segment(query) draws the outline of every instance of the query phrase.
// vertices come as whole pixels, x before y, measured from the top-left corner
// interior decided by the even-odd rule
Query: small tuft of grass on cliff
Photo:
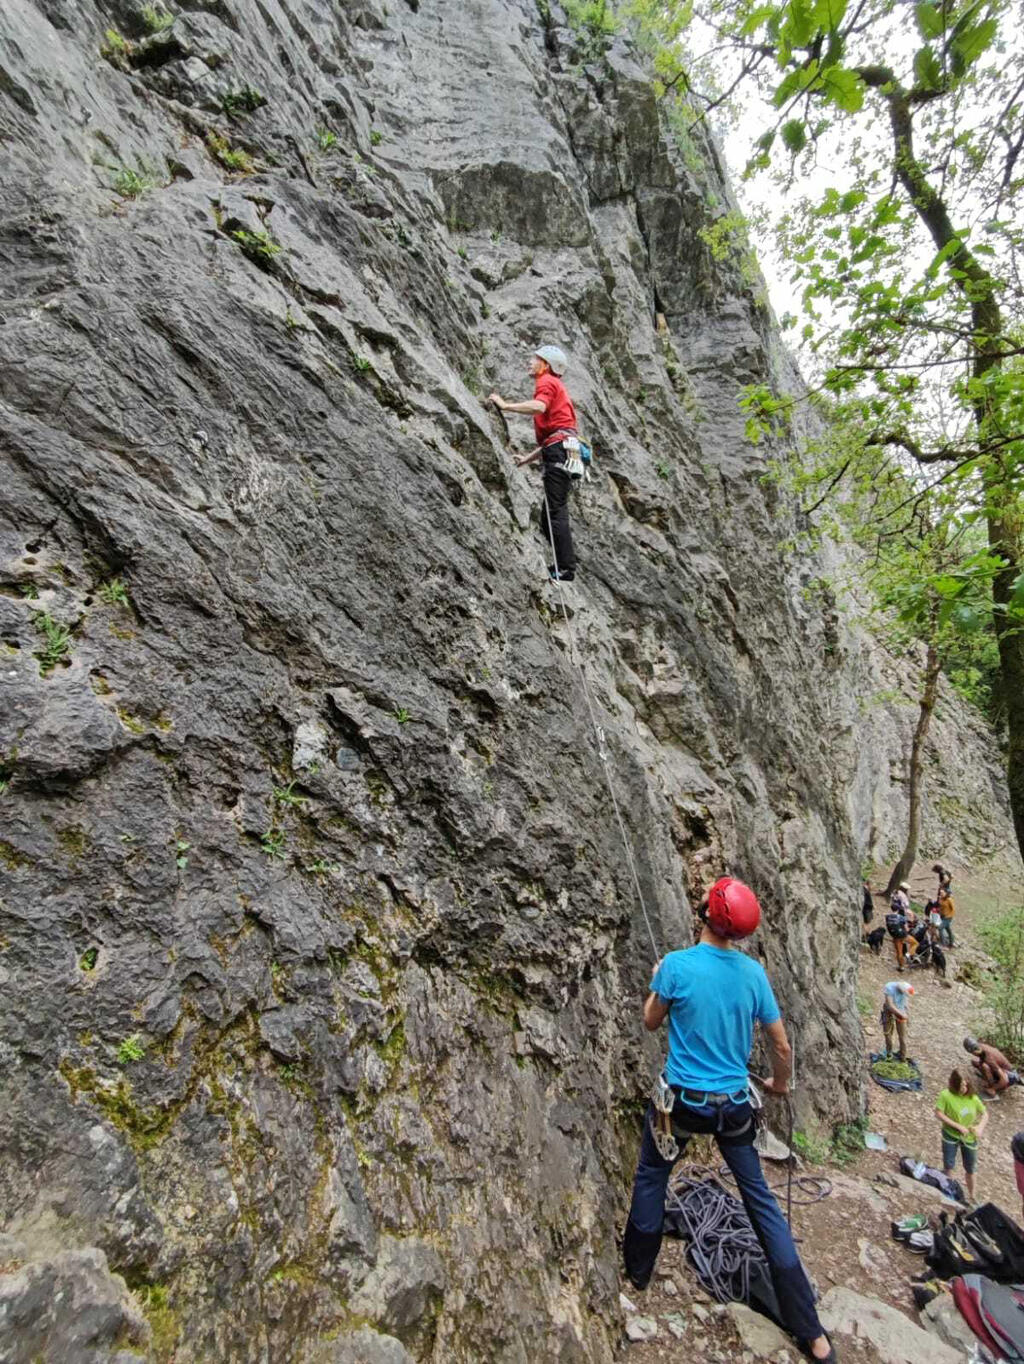
[[[43,640],[41,648],[33,654],[38,661],[41,675],[45,677],[52,673],[58,665],[66,665],[69,661],[72,634],[71,629],[58,623],[47,612],[36,612],[33,617],[33,624]]]
[[[142,24],[147,33],[153,34],[168,30],[175,22],[175,16],[161,6],[146,4],[141,8],[140,15]]]
[[[265,268],[273,262],[283,249],[266,230],[252,232],[240,228],[231,234],[233,240],[238,244],[244,255],[255,263]]]
[[[117,1055],[117,1060],[120,1065],[126,1066],[144,1058],[146,1051],[141,1035],[137,1033],[124,1038],[118,1046]]]
[[[240,117],[245,114],[254,112],[266,104],[266,99],[259,90],[245,82],[239,89],[226,92],[221,98],[221,109],[228,117],[235,118]]]
[[[140,197],[154,188],[157,183],[157,178],[150,169],[140,166],[139,170],[125,166],[117,167],[113,185],[114,190],[124,198],[135,199]]]
[[[227,138],[212,130],[207,133],[206,142],[208,149],[215,159],[229,171],[246,174],[251,173],[255,167],[251,155],[242,148],[233,148]]]

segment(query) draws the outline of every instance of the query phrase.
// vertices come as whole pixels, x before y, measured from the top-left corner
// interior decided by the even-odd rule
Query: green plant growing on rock
[[[321,126],[316,129],[316,139],[319,150],[324,153],[328,153],[336,147],[338,139],[335,133],[325,126]]]
[[[371,367],[371,360],[352,351],[350,357],[353,368],[358,372],[362,373],[368,371]]]
[[[155,175],[144,166],[137,170],[126,166],[120,166],[117,170],[113,183],[114,190],[124,198],[133,199],[140,197],[154,188],[158,182]]]
[[[865,1134],[867,1130],[867,1118],[859,1118],[853,1122],[838,1124],[833,1130],[831,1145],[831,1158],[833,1163],[842,1167],[853,1162],[865,1146]]]
[[[253,159],[250,154],[243,149],[233,148],[227,138],[212,130],[207,134],[206,143],[209,151],[220,164],[230,171],[247,174],[252,172],[255,168]]]
[[[187,867],[188,859],[187,855],[191,845],[188,841],[178,838],[175,843],[175,865],[179,870],[183,870]]]
[[[83,953],[79,959],[79,967],[84,972],[90,972],[94,970],[96,966],[98,958],[98,948],[94,947],[90,947]]]
[[[571,27],[579,39],[582,56],[585,62],[597,61],[603,57],[619,27],[613,6],[608,0],[565,0],[565,11]]]
[[[43,646],[33,654],[39,662],[41,676],[48,676],[60,664],[65,664],[68,660],[72,635],[70,628],[59,624],[47,612],[36,612],[33,617],[33,624],[43,640]]]
[[[798,1129],[793,1132],[791,1146],[793,1151],[812,1165],[822,1165],[828,1161],[830,1153],[829,1143],[816,1134],[807,1133]]]
[[[671,470],[670,466],[667,461],[662,460],[655,463],[655,470],[659,477],[666,480],[670,478]]]
[[[168,30],[175,23],[175,16],[161,6],[147,4],[142,7],[140,13],[141,21],[147,33],[153,34]]]
[[[31,600],[37,600],[39,595],[37,587],[34,583],[29,582],[20,584],[18,589],[22,597]]]
[[[410,711],[406,708],[396,706],[393,713],[395,719],[399,725],[404,725],[410,722],[411,718]]]
[[[284,787],[273,787],[273,798],[276,804],[284,806],[303,808],[308,804],[308,798],[295,793],[296,780],[292,779]]]
[[[266,104],[266,100],[259,90],[246,83],[240,89],[227,92],[221,96],[221,108],[228,117],[235,118],[245,114],[254,112]]]
[[[326,860],[326,859],[319,858],[305,868],[305,871],[309,874],[318,876],[340,871],[340,865]]]
[[[233,240],[238,244],[244,255],[265,268],[281,253],[282,248],[265,229],[253,232],[240,228],[231,234]]]
[[[127,66],[134,49],[133,44],[115,28],[108,28],[105,32],[104,41],[100,49],[100,55],[113,64],[123,67]]]
[[[124,1038],[118,1046],[117,1055],[117,1060],[120,1065],[125,1066],[143,1059],[146,1053],[146,1048],[140,1035],[136,1033]]]
[[[169,1302],[167,1290],[162,1284],[142,1285],[134,1291],[150,1328],[152,1357],[157,1360],[173,1360],[181,1332],[179,1319]]]
[[[261,837],[261,850],[271,860],[284,860],[286,855],[285,850],[286,835],[284,831],[272,825]]]
[[[372,146],[378,146],[383,140],[384,135],[379,129],[372,129],[370,133],[370,141]]]
[[[115,577],[100,585],[99,594],[103,603],[128,608],[130,604],[128,593],[120,577]]]

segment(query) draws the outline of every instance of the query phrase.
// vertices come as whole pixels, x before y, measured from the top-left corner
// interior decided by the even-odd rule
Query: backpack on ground
[[[976,1273],[1000,1283],[1019,1282],[1024,1276],[1024,1234],[996,1205],[989,1203],[951,1218],[945,1212],[941,1216],[942,1227],[935,1233],[933,1247],[926,1261],[938,1276],[948,1279],[963,1274]]]

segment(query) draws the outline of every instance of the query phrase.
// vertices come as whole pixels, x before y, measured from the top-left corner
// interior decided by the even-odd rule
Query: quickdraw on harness
[[[695,1135],[673,1121],[676,1093],[667,1081],[663,1072],[657,1076],[650,1096],[653,1109],[651,1125],[652,1136],[660,1156],[667,1161],[675,1161],[681,1152],[677,1137]],[[757,1125],[757,1114],[763,1106],[763,1101],[752,1080],[748,1080],[745,1097],[752,1110],[751,1122]],[[704,1103],[718,1107],[736,1096],[721,1094],[704,1094]],[[745,1126],[736,1135],[746,1131]]]
[[[564,454],[563,463],[551,467],[562,469],[571,478],[577,481],[581,479],[590,480],[593,458],[592,448],[580,439],[575,432],[561,431],[555,433],[547,440],[545,447],[557,444],[562,444]]]

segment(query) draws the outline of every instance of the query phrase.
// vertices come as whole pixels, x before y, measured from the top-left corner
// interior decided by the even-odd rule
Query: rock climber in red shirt
[[[575,578],[576,560],[568,514],[568,497],[572,480],[565,468],[566,458],[564,438],[577,435],[577,419],[573,404],[560,377],[567,366],[567,359],[561,348],[546,344],[533,353],[529,369],[535,380],[534,397],[529,400],[509,402],[493,391],[487,399],[502,411],[533,415],[537,444],[534,449],[515,458],[516,466],[523,466],[543,457],[544,502],[540,514],[540,528],[547,544],[553,544],[555,562],[549,566],[549,576],[554,580],[571,581]]]

